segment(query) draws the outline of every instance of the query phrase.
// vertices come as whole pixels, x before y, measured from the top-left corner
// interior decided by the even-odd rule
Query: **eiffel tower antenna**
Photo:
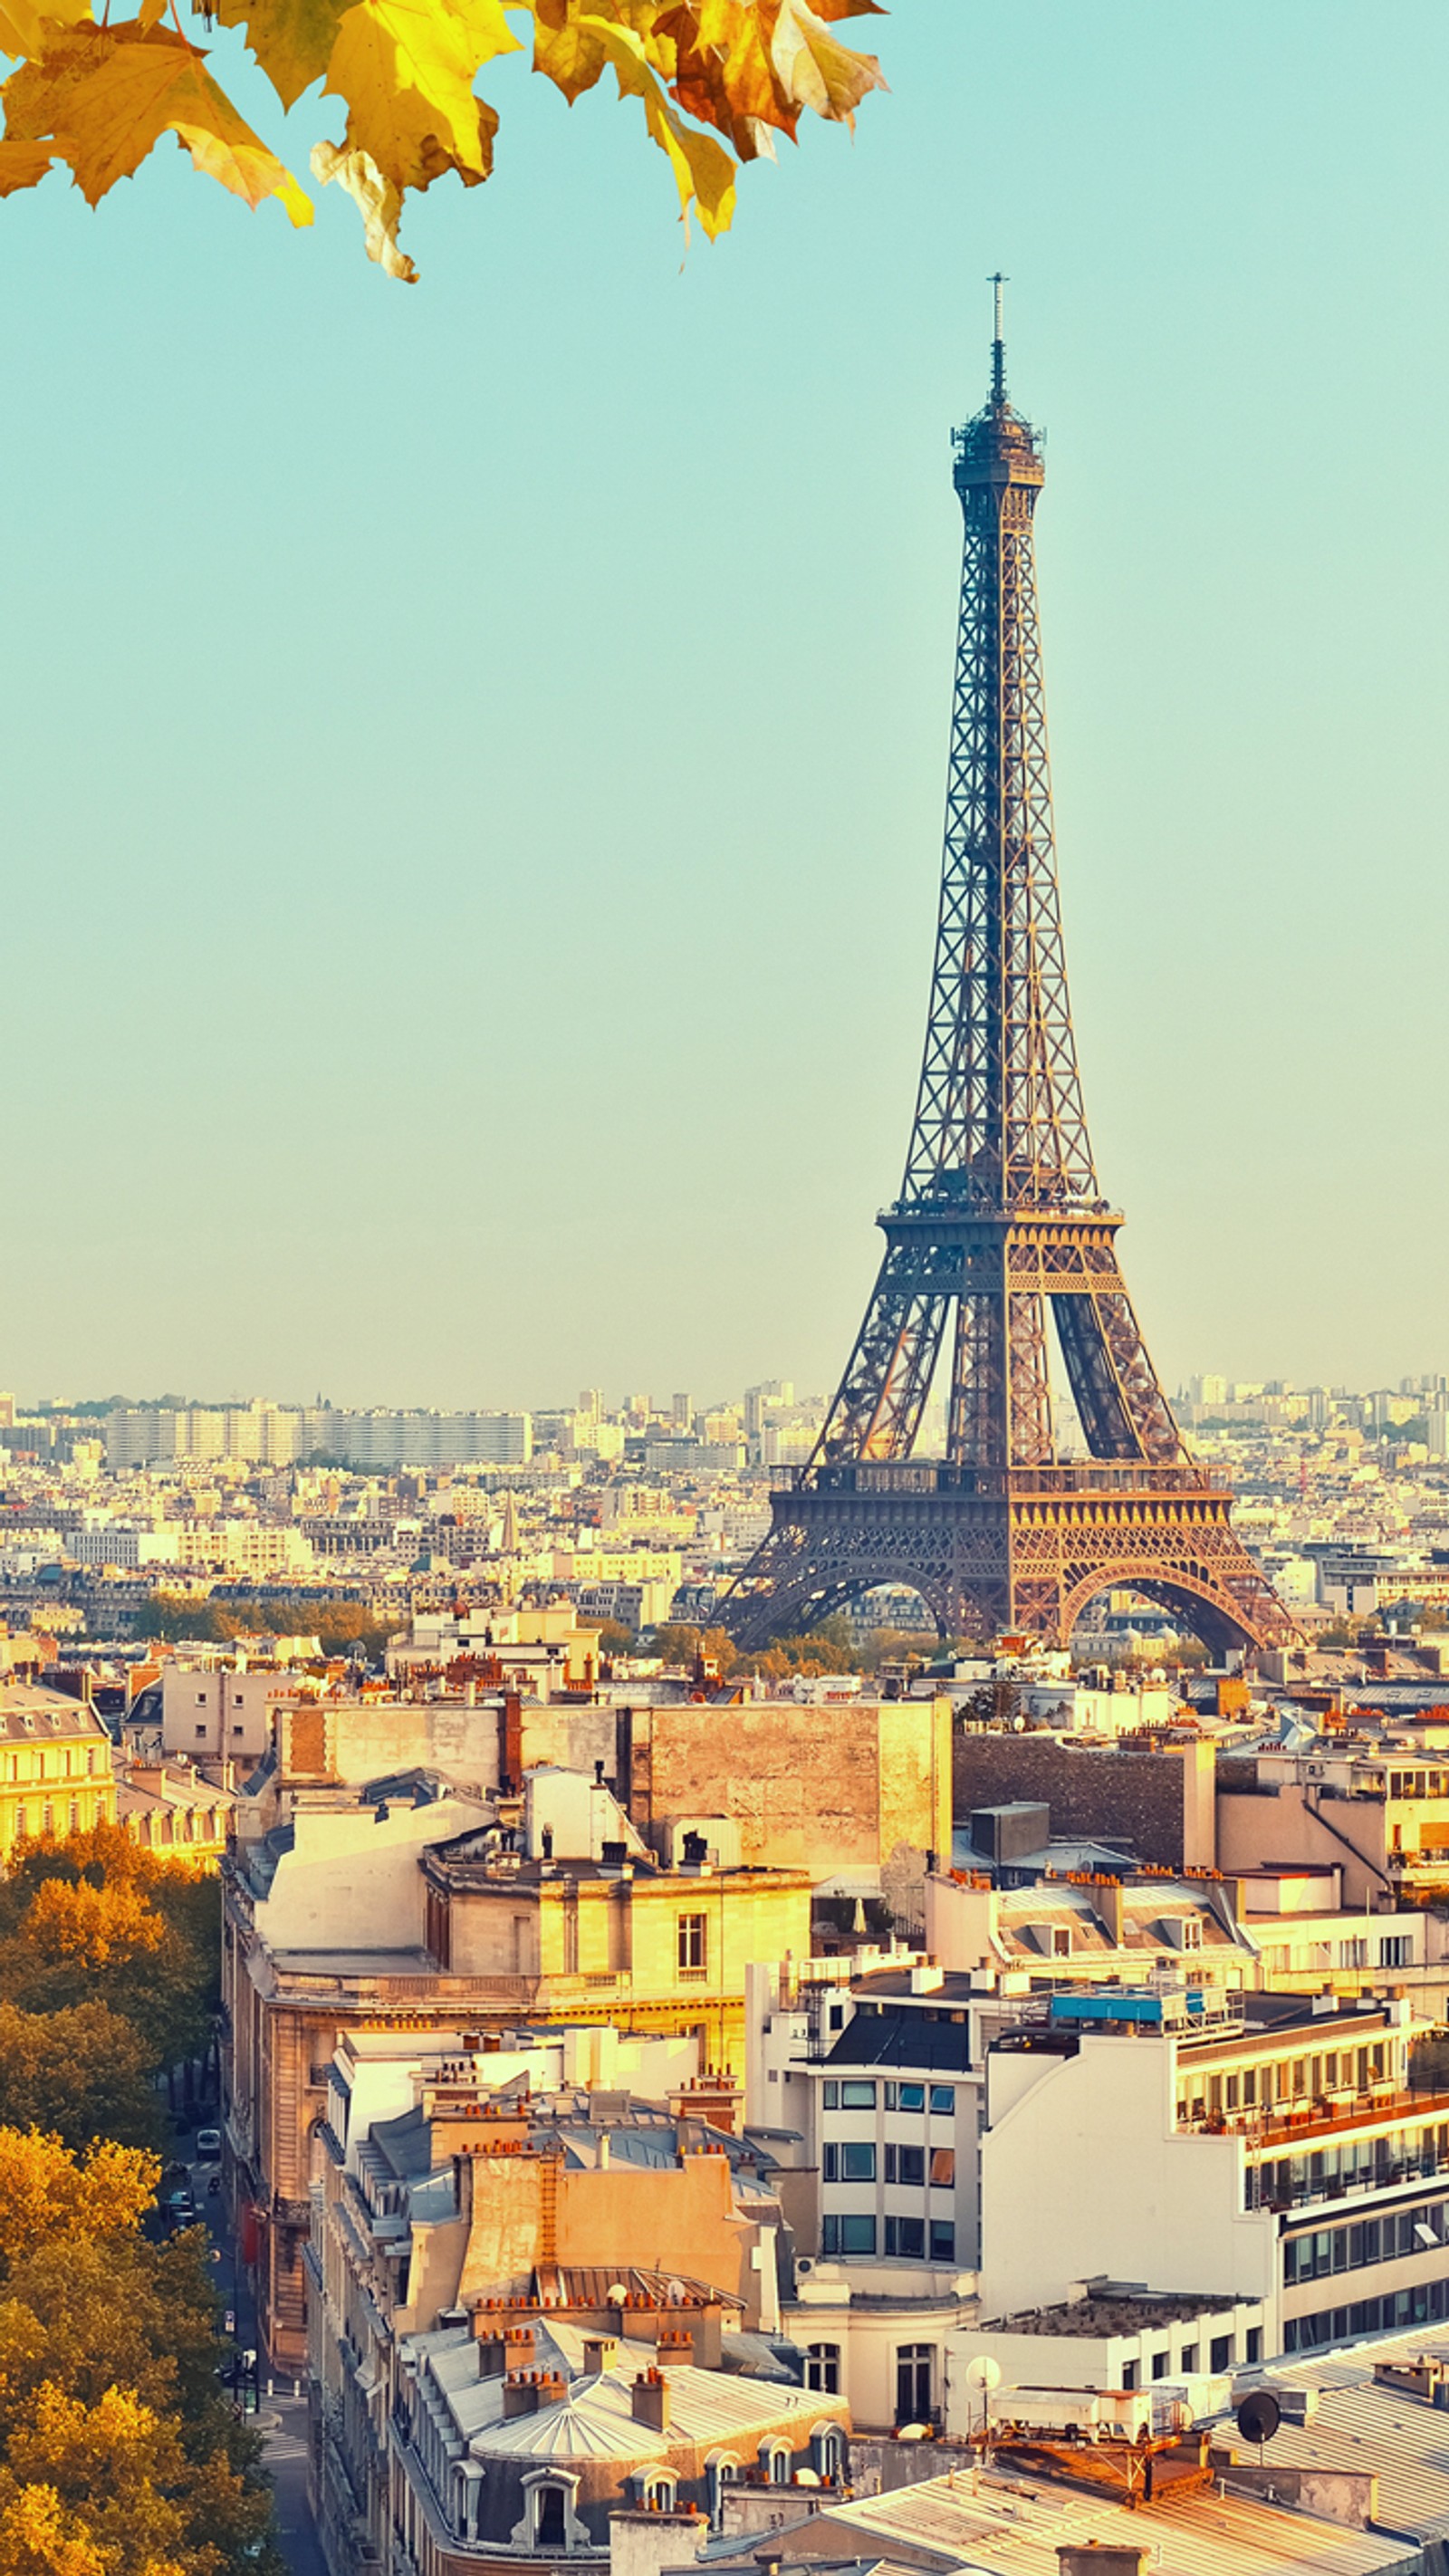
[[[992,345],[992,404],[998,409],[1005,404],[1005,370],[1003,316],[1003,288],[1009,280],[1002,272],[995,272],[989,280],[994,290],[994,329]]]
[[[899,1197],[878,1217],[886,1248],[864,1321],[809,1464],[772,1496],[772,1529],[719,1608],[742,1645],[807,1626],[861,1593],[889,1582],[917,1589],[946,1634],[1016,1632],[1064,1645],[1092,1599],[1119,1585],[1154,1598],[1215,1651],[1287,1642],[1294,1627],[1232,1526],[1229,1485],[1188,1456],[1137,1322],[1115,1248],[1121,1217],[1101,1195],[1085,1115],[1069,999],[1056,861],[1034,555],[1035,512],[1045,475],[1039,434],[1006,400],[1001,273],[995,273],[990,397],[954,438],[954,481],[965,529],[936,949],[916,1106]],[[1082,1462],[1060,1453],[1052,1417],[1050,1325],[1090,1455]],[[948,1388],[944,1455],[920,1457],[917,1438],[939,1363]],[[1162,1040],[1144,1014],[1143,1047]]]

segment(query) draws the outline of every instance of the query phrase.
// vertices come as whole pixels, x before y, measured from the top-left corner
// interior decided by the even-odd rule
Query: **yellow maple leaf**
[[[87,200],[93,207],[120,178],[132,175],[165,131],[172,131],[192,154],[193,162],[254,207],[269,195],[278,197],[295,226],[312,222],[312,206],[284,165],[264,145],[203,68],[203,56],[182,37],[160,26],[140,31],[133,22],[112,27],[82,26],[61,32],[38,60],[25,61],[3,86],[7,139],[34,143],[53,139],[63,151]]]
[[[343,97],[349,109],[345,150],[365,152],[385,180],[398,189],[423,188],[452,168],[467,185],[477,185],[490,175],[497,113],[473,93],[472,82],[485,60],[518,47],[498,0],[358,0],[343,15],[328,70],[326,92]]]
[[[620,95],[637,95],[643,101],[649,133],[671,161],[681,201],[681,217],[687,233],[691,203],[697,206],[702,226],[710,239],[727,229],[734,211],[736,164],[714,137],[691,129],[672,106],[660,80],[647,59],[644,41],[631,29],[590,13],[579,16],[579,26],[596,34],[617,77]]]
[[[18,190],[36,185],[58,158],[64,159],[63,148],[55,142],[38,142],[8,138],[0,139],[0,198],[5,198]]]
[[[220,0],[213,13],[227,27],[245,26],[249,47],[286,108],[290,108],[307,87],[325,73],[348,0]]]
[[[824,117],[853,125],[853,111],[870,89],[886,87],[877,59],[848,48],[831,35],[825,21],[801,0],[781,0],[771,45],[771,59],[790,96]]]
[[[4,0],[0,10],[0,50],[17,60],[42,54],[58,30],[91,19],[90,0],[46,0],[46,5],[38,5],[38,0]]]

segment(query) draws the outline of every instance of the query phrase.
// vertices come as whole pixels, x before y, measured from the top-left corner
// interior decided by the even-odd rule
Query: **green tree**
[[[0,2125],[55,2133],[74,2151],[99,2134],[130,2146],[157,2148],[161,2142],[162,2121],[150,2079],[150,2050],[132,2023],[97,2000],[49,2013],[32,2014],[0,2001]]]

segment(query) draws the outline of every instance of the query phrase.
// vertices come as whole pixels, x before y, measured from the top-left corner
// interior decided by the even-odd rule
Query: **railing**
[[[934,1459],[896,1461],[868,1460],[845,1461],[774,1471],[770,1489],[780,1493],[812,1491],[829,1495],[957,1495],[996,1499],[1008,1494],[1027,1496],[1196,1494],[1226,1497],[1232,1492],[1228,1480],[1209,1468],[1183,1463],[1156,1465],[1141,1461],[1096,1460],[1068,1465],[980,1469]]]
[[[1403,2092],[1387,2089],[1358,2094],[1338,2107],[1316,2100],[1305,2117],[1285,2119],[1281,2113],[1226,2115],[1225,2126],[1247,2128],[1253,2149],[1268,2149],[1285,2145],[1295,2148],[1395,2119],[1406,2121],[1449,2119],[1449,2093]]]

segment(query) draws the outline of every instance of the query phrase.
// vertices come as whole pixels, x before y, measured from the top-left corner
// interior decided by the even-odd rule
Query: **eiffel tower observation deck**
[[[806,1627],[877,1584],[914,1587],[947,1635],[1013,1633],[1065,1645],[1090,1602],[1109,1588],[1128,1587],[1166,1608],[1214,1652],[1284,1643],[1295,1635],[1288,1615],[1232,1527],[1229,1483],[1189,1457],[1136,1319],[1116,1252],[1121,1218],[1100,1192],[1086,1120],[1069,1003],[1055,852],[1034,555],[1034,517],[1045,473],[1039,435],[1007,399],[999,278],[987,404],[954,438],[954,479],[965,530],[939,918],[922,1069],[902,1188],[878,1219],[886,1247],[864,1321],[809,1463],[772,1495],[772,1529],[721,1604],[720,1618],[744,1646]],[[1049,1322],[1090,1456],[1063,1458],[1054,1436]],[[944,1457],[918,1456],[916,1441],[937,1369],[949,1370]]]

